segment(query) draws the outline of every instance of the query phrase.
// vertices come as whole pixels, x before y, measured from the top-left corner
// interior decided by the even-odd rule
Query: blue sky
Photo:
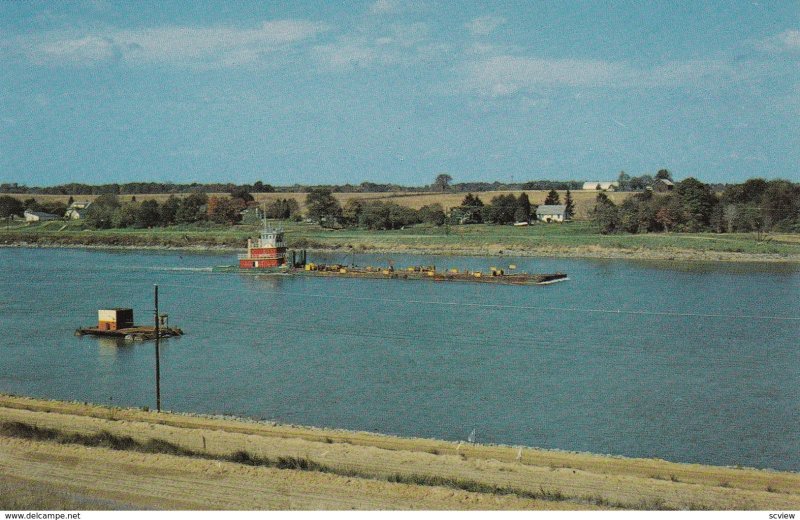
[[[379,0],[364,2],[117,2],[78,0],[70,2],[0,2],[0,181],[38,185],[143,181],[268,183],[277,184],[388,182],[420,186],[445,171],[456,180],[613,179],[622,170],[634,176],[669,168],[677,179],[694,176],[709,182],[734,182],[753,177],[800,179],[800,1],[667,2],[464,2]]]

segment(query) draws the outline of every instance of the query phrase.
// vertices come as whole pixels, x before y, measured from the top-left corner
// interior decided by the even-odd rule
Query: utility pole
[[[155,372],[156,380],[156,407],[158,412],[161,412],[160,384],[160,324],[158,298],[158,284],[154,284],[154,299],[155,307],[154,311],[155,319],[155,366],[156,374]]]

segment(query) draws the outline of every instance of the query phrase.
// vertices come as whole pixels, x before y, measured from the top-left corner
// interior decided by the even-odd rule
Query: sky
[[[430,184],[438,173],[449,173],[455,182],[484,181],[517,182],[538,179],[614,180],[621,170],[631,175],[652,174],[665,167],[678,179],[694,176],[706,182],[739,182],[752,177],[800,179],[800,2],[796,1],[499,1],[372,0],[363,2],[203,2],[73,0],[68,2],[0,1],[0,181],[42,186],[73,182],[262,182],[278,185],[376,182],[409,185]]]

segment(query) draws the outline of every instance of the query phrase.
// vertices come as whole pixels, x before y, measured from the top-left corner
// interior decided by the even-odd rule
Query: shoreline
[[[358,247],[333,245],[328,247],[302,247],[311,253],[342,254],[402,254],[444,257],[453,256],[482,257],[557,258],[609,260],[652,261],[673,261],[735,264],[748,263],[795,265],[800,264],[800,255],[785,255],[770,253],[748,253],[717,251],[705,251],[684,249],[664,250],[641,248],[631,249],[611,248],[594,245],[570,247],[522,248],[509,247],[498,244],[471,248],[449,248],[443,252],[441,247]],[[199,253],[233,254],[243,252],[245,248],[217,244],[209,245],[197,244],[184,246],[155,244],[98,244],[18,241],[9,243],[0,243],[0,248],[20,248],[108,250],[127,251],[181,251]]]
[[[458,442],[283,424],[238,417],[152,411],[0,394],[0,478],[25,480],[58,491],[68,491],[89,500],[159,508],[302,509],[358,508],[387,509],[626,509],[695,509],[738,510],[797,509],[800,505],[800,473],[784,471],[670,462],[662,460],[522,447]],[[177,502],[159,492],[158,484],[136,476],[163,474],[186,486],[184,502]],[[96,440],[115,440],[128,447],[98,445]],[[287,479],[294,483],[290,490],[284,485]],[[72,482],[80,474],[80,485]],[[21,465],[17,459],[32,461]]]

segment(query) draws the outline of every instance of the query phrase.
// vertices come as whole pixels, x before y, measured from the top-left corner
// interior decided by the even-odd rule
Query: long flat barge
[[[143,341],[156,339],[156,331],[154,326],[136,326],[111,330],[106,330],[96,327],[77,328],[74,335],[79,336],[88,335],[106,337],[111,337],[123,339]],[[166,338],[179,336],[183,336],[183,332],[180,328],[164,327],[159,327],[159,334],[160,338]]]
[[[527,273],[507,273],[503,270],[493,269],[488,272],[451,269],[447,271],[439,271],[431,267],[419,266],[405,268],[401,269],[351,266],[346,266],[338,264],[315,264],[311,263],[301,267],[284,267],[268,269],[243,269],[233,265],[213,267],[213,272],[235,272],[243,274],[264,275],[307,276],[341,278],[424,280],[439,282],[454,282],[483,283],[509,285],[543,285],[568,280],[567,274],[558,272],[554,273],[531,274]]]
[[[212,269],[217,272],[235,272],[247,274],[284,276],[288,275],[378,279],[400,279],[486,283],[513,285],[542,285],[568,280],[566,273],[529,274],[520,272],[506,273],[504,269],[493,267],[488,272],[452,269],[445,271],[437,271],[435,266],[414,266],[398,269],[391,265],[385,268],[381,267],[329,264],[306,262],[306,250],[290,251],[287,259],[287,249],[283,229],[271,227],[265,219],[260,238],[247,240],[247,254],[238,255],[238,265],[219,266]],[[513,271],[516,266],[510,265],[509,270]]]

